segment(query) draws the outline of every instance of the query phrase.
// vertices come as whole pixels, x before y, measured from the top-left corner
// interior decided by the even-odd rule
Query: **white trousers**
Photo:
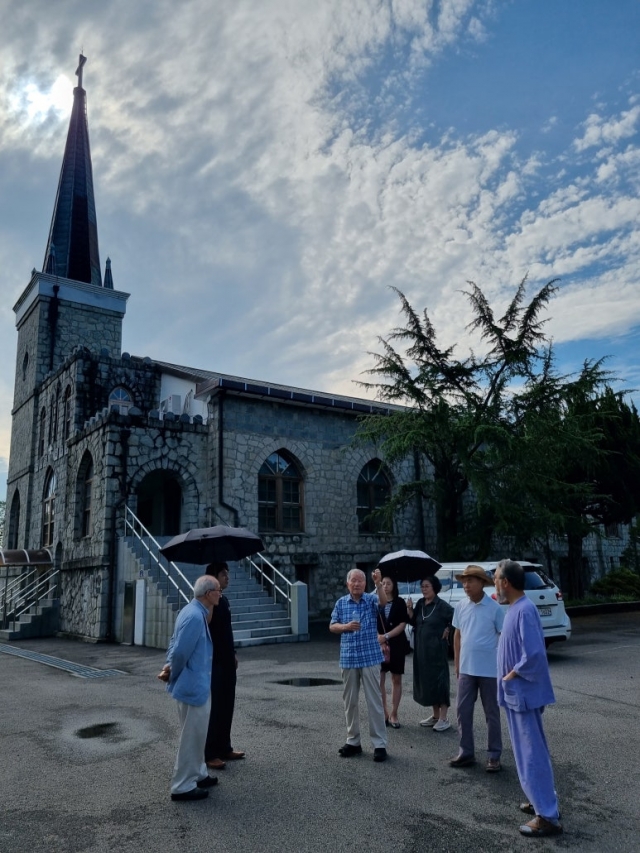
[[[177,701],[177,705],[181,731],[179,744],[171,782],[171,794],[182,793],[192,790],[197,786],[197,782],[207,777],[208,773],[204,758],[204,752],[209,720],[211,700],[210,695],[205,705],[197,706],[190,705]]]
[[[380,685],[380,664],[371,667],[342,669],[343,688],[343,696],[347,730],[347,743],[358,747],[361,743],[359,713],[359,691],[362,684],[367,706],[370,736],[374,748],[386,748],[387,742],[387,737]]]

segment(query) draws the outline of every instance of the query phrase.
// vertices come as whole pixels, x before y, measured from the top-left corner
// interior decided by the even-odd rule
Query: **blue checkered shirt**
[[[378,632],[377,619],[379,600],[377,594],[364,593],[359,601],[355,601],[350,594],[344,596],[337,601],[331,616],[331,623],[347,624],[355,619],[359,618],[361,625],[360,631],[341,633],[340,658],[340,667],[344,669],[369,667],[382,663],[384,658],[378,639]]]

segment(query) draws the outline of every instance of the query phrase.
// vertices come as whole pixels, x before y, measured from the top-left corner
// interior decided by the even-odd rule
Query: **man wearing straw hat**
[[[462,585],[467,597],[457,604],[453,615],[454,639],[454,661],[457,680],[457,718],[459,737],[459,753],[449,763],[451,767],[459,768],[473,766],[475,762],[473,727],[474,708],[479,693],[484,710],[488,731],[486,771],[494,773],[501,770],[500,760],[502,749],[500,713],[497,698],[497,646],[504,618],[503,610],[496,601],[485,594],[484,588],[493,584],[492,580],[480,566],[469,564],[462,573],[454,576]]]

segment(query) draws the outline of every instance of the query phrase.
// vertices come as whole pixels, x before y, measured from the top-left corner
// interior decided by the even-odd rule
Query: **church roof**
[[[77,72],[78,84],[73,93],[74,100],[57,192],[43,267],[44,272],[77,281],[102,286],[98,244],[97,224],[86,108],[86,93],[82,85],[82,69],[87,59],[81,53]]]
[[[273,398],[279,400],[310,404],[317,406],[354,411],[360,413],[377,413],[403,410],[403,406],[332,393],[322,392],[271,382],[261,381],[154,360],[161,369],[176,376],[197,382],[197,397],[223,389],[256,396]]]

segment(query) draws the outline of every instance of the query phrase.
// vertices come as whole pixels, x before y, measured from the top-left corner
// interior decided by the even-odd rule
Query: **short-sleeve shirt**
[[[359,619],[361,626],[360,631],[341,633],[340,656],[340,665],[341,669],[363,668],[380,664],[385,659],[378,640],[378,629],[377,622],[379,599],[377,594],[364,593],[359,601],[354,600],[350,594],[344,596],[337,601],[331,616],[331,623],[347,624],[355,619]]]
[[[494,600],[485,594],[477,604],[466,598],[457,603],[453,618],[453,626],[460,631],[460,651],[459,670],[461,674],[483,677],[497,678],[497,647],[504,620],[503,608]]]

